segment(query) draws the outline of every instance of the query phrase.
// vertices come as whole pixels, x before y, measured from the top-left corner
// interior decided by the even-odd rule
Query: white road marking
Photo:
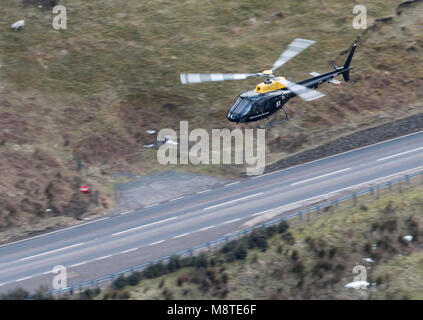
[[[341,170],[340,170],[329,173],[315,177],[298,182],[292,183],[291,186],[302,184],[308,182],[319,179],[325,177],[326,177],[350,170],[352,169],[350,168],[346,168]]]
[[[234,219],[229,221],[223,222],[223,224],[227,224],[241,220],[241,218],[236,218],[238,219]]]
[[[33,276],[30,276],[22,278],[16,280],[16,282],[19,282],[33,278],[31,277]]]
[[[211,189],[207,189],[207,190],[200,191],[195,194],[199,194],[211,191]]]
[[[143,208],[148,208],[153,207],[159,205],[159,203],[155,203],[155,204],[148,205]]]
[[[303,166],[316,162],[332,158],[363,149],[370,148],[377,145],[382,144],[401,139],[411,136],[423,133],[423,129],[422,131],[417,132],[390,139],[383,141],[378,142],[373,144],[350,150],[333,155],[318,159],[314,160],[304,163],[289,167],[264,174],[251,177],[251,179],[254,179],[262,177],[273,174]]]
[[[285,207],[289,207],[300,203],[305,202],[324,197],[329,197],[329,195],[337,193],[342,191],[359,187],[363,185],[366,185],[377,181],[389,178],[393,176],[395,176],[399,175],[419,169],[423,169],[423,165],[418,167],[414,168],[397,173],[386,176],[372,180],[368,181],[355,185],[341,189],[336,190],[331,192],[322,194],[320,195],[305,199],[292,203],[278,207],[274,208],[251,215],[254,216],[258,215],[272,211],[285,208]],[[295,216],[296,215],[295,213],[287,217],[288,218]]]
[[[169,221],[176,219],[178,217],[174,217],[170,218],[162,220],[148,224],[139,226],[134,228],[128,229],[120,232],[114,233],[111,235],[114,236],[119,235],[125,233],[136,230],[144,228],[150,226],[158,224]]]
[[[240,181],[235,181],[237,182],[233,182],[225,185],[223,186],[225,187],[229,186],[240,183]]]
[[[107,256],[103,256],[95,259],[96,260],[100,260],[108,258],[112,256],[113,255],[105,255]]]
[[[198,231],[203,231],[216,227],[214,226],[210,226],[202,228]]]
[[[136,210],[131,210],[124,212],[120,213],[120,215],[123,215],[134,212]]]
[[[265,211],[264,211],[253,214],[250,216],[257,216],[263,214],[264,214],[273,210],[275,209],[270,209]]]
[[[52,273],[52,270],[48,271],[45,272],[41,274],[43,275],[46,275]]]
[[[170,202],[182,199],[185,197],[183,196],[169,200],[169,202]]]
[[[403,152],[389,156],[382,158],[376,160],[378,161],[382,161],[392,158],[400,156],[406,154],[420,150],[422,150],[423,148],[423,147],[419,147],[421,148],[418,148],[411,150]]]
[[[166,240],[160,240],[149,244],[150,246],[162,243]]]
[[[172,237],[176,239],[179,238],[189,235],[191,233],[187,233],[179,235]]]
[[[109,217],[106,217],[99,219],[85,223],[61,229],[47,233],[32,237],[5,244],[0,246],[0,248],[11,245],[26,241],[35,239],[41,237],[53,234],[75,228],[80,227],[93,223],[105,220],[111,218]]]
[[[248,196],[237,199],[230,201],[222,203],[212,206],[203,209],[203,210],[207,210],[218,207],[228,204],[244,200],[249,198],[258,196],[264,194],[264,192],[259,192],[261,193],[258,193]]]
[[[119,252],[122,254],[128,253],[139,249],[137,248],[134,248],[126,250]]]
[[[86,264],[88,261],[84,261],[84,262],[77,263],[70,266],[71,267],[75,267]]]
[[[83,242],[76,244],[65,247],[58,249],[42,253],[27,257],[19,259],[19,261],[23,261],[37,257],[38,257],[52,253],[53,253],[65,250],[71,248],[79,246],[80,246],[85,243]]]

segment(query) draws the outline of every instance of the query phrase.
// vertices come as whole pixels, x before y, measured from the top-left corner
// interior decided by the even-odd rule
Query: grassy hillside
[[[423,5],[421,1],[398,11],[399,0],[375,1],[324,0],[318,1],[265,1],[260,3],[250,0],[228,1],[224,0],[146,1],[129,0],[101,1],[62,0],[68,11],[68,30],[54,30],[51,25],[53,16],[49,7],[37,8],[37,0],[3,0],[0,4],[2,15],[0,31],[0,227],[7,231],[0,233],[3,239],[22,232],[22,227],[35,230],[71,222],[87,213],[105,213],[113,204],[112,173],[123,171],[144,174],[169,168],[157,164],[155,150],[142,148],[143,143],[151,143],[152,138],[145,133],[146,129],[179,128],[179,120],[189,120],[191,128],[235,128],[225,120],[225,112],[238,94],[253,87],[258,80],[183,86],[179,83],[178,72],[255,72],[268,68],[292,39],[298,37],[316,40],[316,44],[282,68],[279,73],[295,80],[305,79],[310,71],[325,72],[330,62],[344,63],[346,49],[356,40],[359,46],[353,62],[352,83],[343,86],[322,88],[328,97],[311,103],[294,100],[287,105],[293,122],[267,131],[268,163],[355,130],[421,111],[418,107],[423,95],[422,88],[423,70],[422,55],[423,39],[421,34]],[[352,7],[364,3],[368,11],[368,23],[375,26],[365,31],[352,29]],[[242,169],[234,166],[180,167],[176,169],[231,176],[241,173]],[[94,207],[92,199],[81,196],[76,189],[82,184],[89,184],[100,192],[99,207]],[[26,20],[26,27],[18,32],[11,31],[10,25],[21,18]],[[84,171],[76,170],[78,157],[83,160]],[[378,22],[374,20],[389,16],[394,18]]]
[[[394,191],[386,194],[376,200],[376,196],[360,197],[356,206],[344,204],[333,212],[327,211],[302,220],[290,221],[291,225],[288,229],[283,225],[257,232],[245,238],[231,242],[218,251],[213,251],[199,256],[194,259],[175,260],[167,266],[150,268],[140,274],[118,279],[112,288],[102,292],[96,299],[283,299],[423,299],[422,234],[423,219],[420,213],[423,208],[422,185],[398,192],[397,185]],[[345,285],[354,279],[353,267],[362,264],[367,270],[367,281],[373,285],[366,290],[345,289]],[[404,235],[412,235],[414,239],[410,242],[404,239]],[[94,291],[82,292],[81,298],[89,296]],[[158,277],[154,277],[169,270],[178,270]],[[364,258],[371,258],[375,262],[365,262]],[[130,283],[126,287],[120,288],[126,283]]]

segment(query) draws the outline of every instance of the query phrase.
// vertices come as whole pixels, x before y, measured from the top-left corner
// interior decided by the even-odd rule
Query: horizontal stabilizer
[[[336,85],[340,85],[341,83],[341,82],[333,78],[330,79],[326,81],[328,81],[328,82]],[[320,76],[321,74],[317,72],[310,72],[309,74],[314,77]]]
[[[336,85],[340,85],[341,83],[341,82],[337,80],[332,78],[333,79],[328,80],[328,82]]]
[[[310,72],[309,74],[314,77],[321,75],[320,73],[316,72]]]

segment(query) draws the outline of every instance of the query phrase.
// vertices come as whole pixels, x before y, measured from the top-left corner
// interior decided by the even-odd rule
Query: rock
[[[364,289],[366,289],[370,284],[368,282],[364,281],[354,281],[356,282],[351,282],[345,285],[345,288]]]
[[[249,20],[250,23],[254,25],[257,24],[257,19],[253,17],[252,16]]]
[[[17,31],[23,28],[25,24],[25,21],[23,20],[19,20],[21,21],[18,21],[11,25],[11,28],[16,31]]]
[[[413,236],[409,235],[407,235],[402,238],[408,241],[412,241],[413,240]]]

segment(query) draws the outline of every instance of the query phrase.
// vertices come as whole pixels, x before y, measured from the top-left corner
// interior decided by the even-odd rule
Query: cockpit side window
[[[251,102],[249,99],[241,97],[238,97],[238,98],[232,107],[231,110],[234,115],[243,115],[247,113],[251,107]]]

